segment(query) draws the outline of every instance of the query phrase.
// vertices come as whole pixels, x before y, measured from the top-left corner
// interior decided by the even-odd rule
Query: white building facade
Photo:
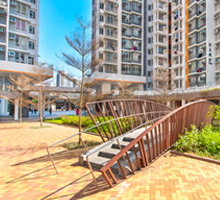
[[[39,0],[0,0],[0,62],[0,90],[6,91],[8,90],[7,86],[10,85],[9,74],[18,75],[22,73],[28,73],[34,62],[38,62],[38,48],[39,26]],[[8,101],[4,99],[1,99],[0,108],[0,114],[8,114]]]
[[[118,81],[127,82],[131,83],[137,90],[143,90],[146,83],[146,70],[144,67],[144,39],[143,35],[144,15],[144,0],[134,0],[130,1],[120,0],[93,0],[92,33],[92,38],[96,40],[100,39],[100,49],[95,54],[96,58],[104,59],[105,60],[92,75],[91,77],[102,82],[101,83],[102,91],[108,91],[112,90]]]

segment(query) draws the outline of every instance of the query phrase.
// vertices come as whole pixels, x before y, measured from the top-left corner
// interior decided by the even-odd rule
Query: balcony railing
[[[189,5],[190,5],[196,1],[198,0],[189,0]]]
[[[220,70],[220,64],[217,64],[215,70],[218,71]]]
[[[216,34],[215,39],[216,41],[220,40],[220,34]]]
[[[220,54],[220,48],[217,48],[215,54],[217,56],[219,56]]]
[[[110,21],[106,20],[106,24],[111,25],[117,26],[117,18],[114,18],[113,21]]]
[[[196,44],[196,37],[195,36],[189,39],[189,46],[194,45],[192,44]]]

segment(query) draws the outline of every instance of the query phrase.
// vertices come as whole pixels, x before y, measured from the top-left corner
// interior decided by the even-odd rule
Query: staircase
[[[101,145],[100,145],[92,150],[94,153],[89,157],[89,161],[93,169],[99,170],[100,169],[104,166],[114,157],[121,152],[121,149],[125,148],[131,142],[140,135],[147,129],[145,128],[140,128],[128,134],[125,134],[124,136],[113,139]],[[125,175],[128,175],[132,173],[132,170],[136,171],[137,169],[138,171],[138,164],[135,155],[135,154],[134,150],[141,161],[141,158],[140,151],[137,143],[135,146],[135,151],[133,147],[129,150],[127,152],[130,162],[132,166],[132,169],[130,168],[128,159],[127,159],[126,155],[122,156],[119,160],[120,163],[122,168]],[[118,178],[123,175],[119,165],[118,166],[118,161],[111,166],[111,169],[115,176]],[[79,159],[80,164],[85,165],[87,165],[85,155],[81,155]],[[148,151],[147,140],[145,137],[144,142],[146,151]],[[152,149],[152,145],[151,145],[150,145],[152,158],[154,159],[154,157]],[[153,131],[152,134],[153,138],[155,137],[155,133]],[[151,136],[149,136],[149,141],[150,143],[151,144]],[[142,160],[141,162],[141,166],[143,166]]]

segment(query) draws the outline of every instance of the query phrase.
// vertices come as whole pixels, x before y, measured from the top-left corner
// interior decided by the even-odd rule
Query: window
[[[151,60],[148,60],[148,65],[151,66]]]
[[[151,55],[151,49],[148,49],[148,54]]]
[[[140,16],[137,15],[133,15],[133,23],[139,23],[138,17]]]
[[[17,30],[20,30],[25,31],[26,29],[26,25],[25,21],[20,20],[16,19],[16,24],[15,25]]]
[[[148,77],[151,77],[151,71],[148,71]]]
[[[127,27],[126,26],[125,33],[126,36],[131,36],[132,30],[131,32],[131,28]]]
[[[92,3],[94,6],[95,1],[96,0],[93,0]]]
[[[92,16],[94,16],[94,9],[92,12]]]
[[[20,40],[19,36],[16,35],[15,38],[15,46],[20,46],[20,44],[19,40]]]
[[[18,3],[17,4],[16,9],[17,13],[21,13],[25,15],[26,15],[26,5]]]
[[[107,27],[107,35],[113,36],[113,28]]]
[[[151,44],[151,38],[148,38],[148,43]]]
[[[141,29],[137,28],[133,28],[133,36],[139,36],[139,30]]]
[[[100,22],[104,22],[104,16],[102,15],[100,15]]]
[[[107,2],[107,10],[109,10],[113,11],[113,3],[109,2]]]
[[[148,32],[151,33],[151,27],[148,27]]]
[[[19,62],[17,63],[21,62],[19,63],[25,63],[25,55],[26,54],[22,53],[15,52],[15,62]]]
[[[32,57],[28,57],[28,64],[34,65],[34,58]]]
[[[122,70],[121,68],[122,74],[131,74],[131,70],[132,72],[131,67],[130,65],[122,65]]]
[[[99,72],[103,72],[103,66],[99,66]]]
[[[151,11],[151,5],[148,5],[148,10]]]
[[[29,42],[29,49],[33,49],[34,51],[34,42],[30,41]]]
[[[115,73],[116,75],[117,71],[117,67],[115,66],[111,66],[107,65],[106,67],[105,65],[105,72],[108,73]]]
[[[133,66],[132,69],[132,74],[135,75],[141,76],[141,66]]]
[[[107,52],[106,56],[107,54],[107,59],[108,61],[112,61],[113,59],[113,54],[108,52]]]
[[[35,0],[30,0],[30,4],[31,3],[35,4]]]
[[[15,35],[15,46],[19,46],[26,47],[26,45],[25,38],[17,35]]]
[[[113,23],[113,16],[111,15],[107,15],[107,22],[112,23]]]
[[[35,34],[35,27],[31,26],[29,26],[29,33],[31,34]]]
[[[31,10],[30,9],[29,16],[30,18],[35,19],[35,12]]]
[[[100,47],[103,47],[103,41],[100,41],[99,44]]]
[[[133,57],[132,55],[133,61],[134,61],[138,62],[139,60],[139,53],[133,53]]]
[[[132,48],[132,41],[130,40],[126,40],[125,44],[125,48]]]
[[[100,9],[104,9],[104,4],[102,3],[100,3]]]
[[[99,59],[103,59],[103,53],[99,53]]]
[[[148,16],[148,21],[151,22],[151,16]]]
[[[99,29],[99,33],[102,35],[103,35],[103,31],[104,33],[103,28],[100,27]]]

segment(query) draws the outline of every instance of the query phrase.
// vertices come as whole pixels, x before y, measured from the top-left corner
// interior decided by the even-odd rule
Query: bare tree
[[[117,82],[117,84],[114,90],[113,90],[116,95],[113,97],[119,98],[123,98],[121,99],[125,98],[130,99],[134,97],[133,93],[132,95],[133,90],[134,89],[130,87],[131,85],[131,83],[121,82]]]
[[[56,94],[52,92],[51,93],[51,89],[50,84],[52,80],[48,80],[48,76],[51,76],[53,70],[52,66],[47,64],[48,63],[39,63],[41,64],[35,64],[37,65],[32,68],[33,71],[34,72],[29,75],[31,79],[31,84],[29,88],[29,95],[32,99],[31,103],[34,107],[36,109],[40,108],[39,109],[40,122],[40,126],[44,125],[43,124],[43,110],[49,108],[50,105],[58,99],[59,98],[55,98]]]
[[[169,68],[170,67],[158,67],[156,72],[155,70],[155,76],[152,76],[153,83],[153,87],[151,87],[152,89],[158,93],[159,94],[157,94],[153,96],[153,100],[154,100],[161,103],[166,105],[166,103],[175,99],[175,95],[170,95],[172,94],[170,93],[176,89],[175,85],[172,81],[174,77],[174,75]]]
[[[93,54],[99,47],[100,40],[97,41],[94,39],[91,41],[90,29],[91,27],[89,22],[85,22],[81,17],[76,17],[79,27],[75,29],[73,33],[71,38],[66,36],[65,39],[69,46],[74,50],[74,54],[70,54],[62,52],[62,56],[59,58],[68,65],[76,69],[80,72],[81,78],[80,80],[76,80],[71,76],[66,74],[59,70],[59,73],[75,84],[80,90],[79,96],[74,98],[69,95],[66,95],[66,100],[71,102],[79,107],[79,133],[82,130],[81,125],[82,108],[83,108],[86,102],[92,99],[96,99],[91,94],[88,89],[95,85],[97,83],[94,81],[90,81],[86,80],[92,72],[96,71],[96,67],[104,61],[97,58]],[[102,96],[105,94],[98,94]]]
[[[15,100],[16,99],[19,100],[19,119],[21,123],[22,121],[22,111],[23,107],[28,107],[30,102],[29,101],[28,97],[29,97],[28,93],[30,82],[31,82],[30,77],[22,74],[18,76],[10,75],[9,76],[9,80],[11,83],[11,87],[10,85],[9,89],[12,93],[12,97],[13,95]],[[11,102],[13,104],[14,104],[14,100],[11,99],[6,96],[4,96],[4,98]]]

